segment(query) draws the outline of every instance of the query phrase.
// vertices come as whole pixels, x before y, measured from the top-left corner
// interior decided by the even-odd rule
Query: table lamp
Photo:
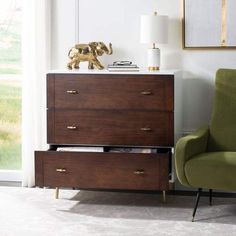
[[[142,15],[141,18],[141,27],[140,42],[143,43],[148,44],[152,44],[152,48],[148,48],[148,70],[152,71],[159,70],[160,66],[160,49],[156,47],[156,43],[160,44],[164,44],[167,43],[168,39],[168,16],[160,15],[158,15],[156,11],[153,15]]]

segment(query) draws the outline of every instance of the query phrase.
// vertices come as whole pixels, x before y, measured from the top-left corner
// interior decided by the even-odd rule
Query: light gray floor
[[[212,207],[208,205],[208,198],[202,197],[196,217],[196,222],[192,223],[191,220],[192,209],[195,198],[191,196],[168,196],[168,202],[164,205],[161,200],[161,195],[151,194],[98,192],[65,190],[60,191],[60,199],[56,200],[54,197],[54,190],[50,189],[11,187],[2,186],[0,189],[0,236],[13,236],[24,235],[28,236],[46,235],[55,236],[59,235],[100,236],[125,236],[174,235],[178,236],[185,235],[197,236],[206,235],[219,235],[221,236],[236,235],[236,199],[230,198],[214,198]]]

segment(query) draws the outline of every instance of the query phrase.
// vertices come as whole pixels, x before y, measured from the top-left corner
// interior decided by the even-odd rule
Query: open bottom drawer
[[[169,153],[146,154],[128,153],[114,153],[104,152],[100,153],[88,152],[68,152],[46,151],[35,151],[35,178],[36,186],[59,187],[77,187],[83,189],[108,189],[131,190],[168,190],[169,162]]]

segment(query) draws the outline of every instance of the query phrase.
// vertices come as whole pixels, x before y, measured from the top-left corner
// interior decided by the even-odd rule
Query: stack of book
[[[123,72],[121,71],[125,72],[134,71],[139,71],[139,67],[135,64],[131,64],[133,63],[128,61],[127,62],[125,61],[121,61],[119,62],[114,62],[113,64],[109,65],[108,66],[108,71],[113,72]]]
[[[111,148],[110,147],[109,152],[116,153],[157,153],[157,149],[153,148]]]

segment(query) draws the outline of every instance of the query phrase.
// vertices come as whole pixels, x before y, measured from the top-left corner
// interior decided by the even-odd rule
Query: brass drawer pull
[[[72,130],[76,130],[78,128],[74,125],[70,125],[72,126],[67,126],[67,129]]]
[[[56,172],[65,173],[66,171],[66,169],[64,168],[58,168],[57,167]]]
[[[134,174],[137,175],[144,175],[145,173],[145,171],[143,170],[138,170],[134,171]]]
[[[69,94],[78,94],[78,91],[76,90],[67,90],[66,92]]]
[[[148,132],[152,131],[152,129],[148,127],[144,127],[139,130],[143,131]]]
[[[150,91],[143,91],[142,90],[141,95],[151,95],[154,94]]]

